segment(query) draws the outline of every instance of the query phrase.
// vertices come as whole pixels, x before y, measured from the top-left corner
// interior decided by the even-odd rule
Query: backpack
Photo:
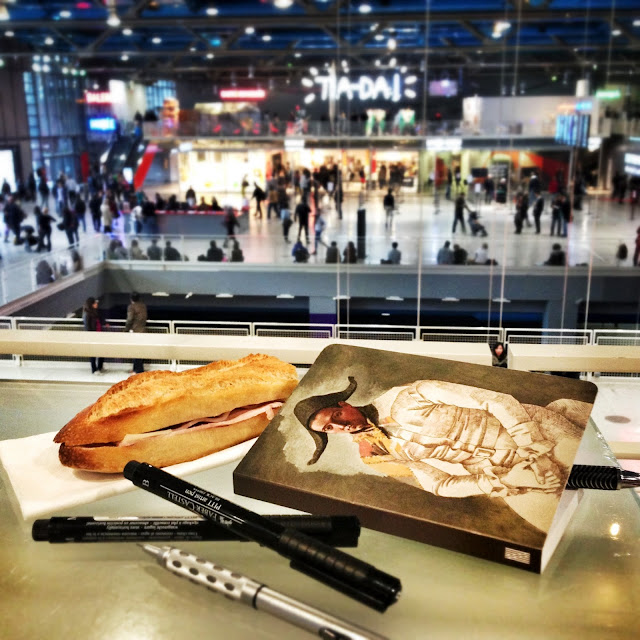
[[[618,247],[616,255],[616,258],[621,261],[623,261],[627,259],[628,255],[628,249],[626,245],[627,244],[621,243]]]

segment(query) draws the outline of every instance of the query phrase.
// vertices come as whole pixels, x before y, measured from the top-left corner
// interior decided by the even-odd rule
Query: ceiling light
[[[67,10],[61,10],[59,13],[60,18],[67,19],[71,17],[71,11]]]
[[[212,59],[214,58],[214,54],[212,53],[208,53],[206,56],[207,59]]]
[[[4,67],[5,64],[4,59],[0,58],[0,67]]]
[[[296,296],[287,293],[283,293],[276,296],[279,299],[294,299],[295,297]]]
[[[393,296],[387,296],[386,299],[388,301],[404,301],[404,298],[403,298],[399,296],[391,295]]]
[[[375,62],[375,66],[378,67],[381,65],[381,61],[380,60],[376,60]]]
[[[389,62],[389,66],[391,67],[395,67],[397,63],[397,61],[395,57],[392,57]]]
[[[358,9],[358,11],[362,14],[366,14],[370,13],[372,9],[370,5],[366,4],[361,4]]]
[[[42,59],[43,61],[47,63],[51,61],[51,59],[49,55],[44,55]]]
[[[233,294],[229,293],[218,293],[220,294],[216,294],[216,298],[233,298],[234,296]]]
[[[375,40],[380,41],[384,40],[385,38],[386,37],[382,34],[378,34],[375,36]]]
[[[50,72],[51,69],[49,65],[48,64],[44,64],[42,68],[43,72],[47,73]]]
[[[255,29],[253,26],[249,26],[245,28],[245,32],[246,34],[251,35],[255,33]]]
[[[297,52],[294,55],[295,58],[299,58],[303,55],[301,53]]]
[[[12,31],[6,31],[4,35],[6,36],[4,37],[14,37],[15,33]]]
[[[316,97],[314,93],[311,93],[306,96],[305,95],[304,102],[305,104],[309,104],[313,102],[314,101]]]
[[[401,66],[400,70],[403,74],[407,72],[408,69],[407,66]]]
[[[44,42],[44,44],[50,46],[54,44],[54,41],[52,37],[47,37]]]
[[[309,70],[310,74],[313,76],[314,76],[318,75],[318,71],[317,68],[313,67],[312,66]]]
[[[214,16],[218,15],[219,11],[217,8],[211,7],[206,9],[206,14],[209,16]]]
[[[122,62],[123,61],[127,61],[129,60],[129,56],[127,54],[123,54],[121,57]]]
[[[303,78],[302,81],[301,80],[303,86],[310,88],[314,86],[314,82],[311,79],[307,78]]]
[[[152,39],[152,43],[156,44],[160,44],[162,41],[163,40],[159,37],[155,37]]]
[[[10,20],[10,15],[8,10],[6,6],[4,5],[0,5],[0,21],[6,21]]]
[[[417,94],[415,93],[417,92],[412,89],[408,89],[407,87],[404,92],[405,96],[411,99],[412,99],[416,98]]]
[[[262,36],[262,40],[265,42],[268,42],[272,40],[272,39],[271,35],[267,34],[266,34]]]
[[[111,27],[118,27],[121,23],[121,21],[115,10],[111,10],[107,19],[107,24]]]
[[[623,32],[619,29],[614,29],[612,32],[612,36],[620,36],[622,33]]]
[[[389,38],[387,45],[390,50],[395,50],[397,45],[396,40],[393,38]]]
[[[293,3],[293,0],[275,0],[274,2],[274,6],[279,9],[287,9],[291,7]]]
[[[122,32],[124,36],[131,36],[133,32],[132,29],[128,28],[124,28]]]
[[[35,72],[39,72],[41,71],[41,67],[40,64],[36,63],[35,62],[32,66],[33,71]]]
[[[636,27],[640,27],[640,19],[637,19],[633,21],[633,26]]]

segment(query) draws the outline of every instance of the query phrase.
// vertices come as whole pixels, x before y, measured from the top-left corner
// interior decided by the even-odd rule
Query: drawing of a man
[[[402,478],[408,476],[426,491],[441,497],[464,497],[482,495],[505,498],[532,492],[559,493],[568,473],[572,458],[568,451],[575,453],[576,439],[580,437],[579,423],[585,424],[589,414],[587,403],[561,400],[544,407],[524,404],[505,393],[439,380],[420,380],[390,389],[364,406],[354,406],[346,402],[358,387],[355,379],[349,376],[349,385],[342,391],[304,399],[294,407],[294,414],[315,441],[316,449],[308,464],[315,465],[327,446],[329,434],[348,434],[357,442],[361,459],[386,475]],[[566,417],[570,414],[576,417],[576,424]]]

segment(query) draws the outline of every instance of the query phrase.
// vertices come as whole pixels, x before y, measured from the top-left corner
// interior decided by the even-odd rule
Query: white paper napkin
[[[18,439],[0,441],[0,461],[4,467],[25,520],[41,517],[50,513],[134,490],[135,486],[120,474],[106,474],[78,471],[63,466],[58,459],[58,445],[53,442],[56,431]],[[256,438],[194,461],[183,463],[166,468],[170,473],[181,477],[236,461],[243,458],[254,442]]]

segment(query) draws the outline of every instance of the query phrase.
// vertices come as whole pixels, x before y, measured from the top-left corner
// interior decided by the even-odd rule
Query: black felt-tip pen
[[[75,517],[57,517],[36,520],[32,527],[32,536],[34,540],[55,543],[84,542],[149,542],[172,541],[247,541],[229,530],[209,520],[190,517],[121,517],[117,518],[79,516]],[[343,547],[357,547],[360,530],[359,519],[353,516],[275,515],[264,516],[286,527],[295,529],[329,545]]]
[[[401,587],[400,581],[395,577],[381,571],[371,565],[299,532],[264,517],[146,463],[131,461],[124,467],[124,476],[137,486],[179,505],[220,525],[239,536],[256,542],[277,552],[291,561],[290,566],[359,601],[379,611],[384,611],[397,600]]]

